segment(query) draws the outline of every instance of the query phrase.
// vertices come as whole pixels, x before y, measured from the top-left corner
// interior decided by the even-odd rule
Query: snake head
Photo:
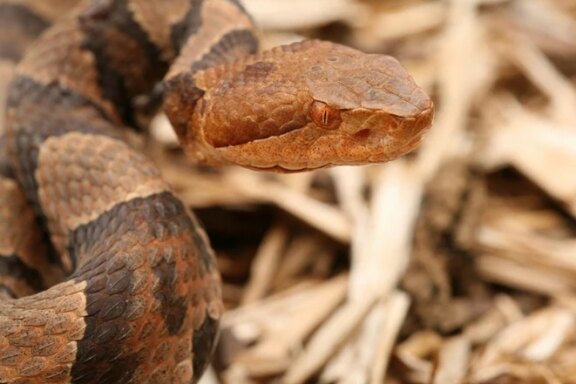
[[[389,161],[416,148],[423,134],[432,123],[433,113],[433,102],[395,59],[389,56],[363,53],[354,49],[332,43],[311,40],[281,47],[249,57],[238,62],[201,71],[194,76],[195,86],[202,90],[203,95],[195,105],[193,115],[186,129],[179,135],[186,151],[200,161],[212,164],[233,163],[256,169],[269,169],[283,171],[301,171],[336,165],[361,164]]]

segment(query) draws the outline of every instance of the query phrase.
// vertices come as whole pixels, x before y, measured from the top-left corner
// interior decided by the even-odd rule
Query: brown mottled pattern
[[[431,100],[394,58],[381,55],[368,55],[353,49],[329,42],[306,41],[280,47],[230,63],[198,71],[194,77],[194,85],[203,93],[186,126],[177,129],[181,134],[180,139],[189,155],[204,163],[212,164],[235,163],[251,168],[290,171],[313,169],[334,165],[359,164],[388,161],[413,150],[431,124],[433,116],[433,105]],[[318,125],[311,112],[311,106],[318,101],[338,111],[339,125]]]
[[[18,184],[12,179],[0,177],[0,201],[11,203],[0,205],[0,256],[0,279],[9,274],[14,277],[19,275],[18,279],[21,288],[17,289],[13,287],[12,292],[18,297],[33,293],[35,288],[51,286],[63,278],[63,273],[59,268],[49,262],[46,248],[43,243],[43,239],[40,232],[33,209],[27,202]],[[11,259],[18,254],[18,263]]]
[[[123,142],[122,123],[130,123],[130,98],[136,94],[148,91],[163,69],[159,54],[168,55],[181,49],[172,45],[179,30],[188,22],[197,23],[184,31],[192,36],[200,26],[199,1],[174,2],[181,12],[178,20],[174,13],[149,31],[154,2],[140,0],[95,1],[87,8],[79,8],[42,36],[20,63],[8,99],[8,130],[2,159],[9,155],[10,165],[3,160],[2,176],[15,176],[35,210],[26,204],[22,192],[12,180],[0,186],[0,214],[18,230],[17,234],[7,225],[0,226],[3,252],[0,261],[0,297],[27,295],[40,287],[32,276],[37,273],[50,288],[40,293],[0,303],[0,382],[29,383],[195,383],[207,365],[213,349],[222,310],[219,281],[212,252],[203,231],[160,178],[158,170]],[[51,260],[35,260],[44,245],[33,214],[38,214],[40,227],[49,230],[51,242],[45,246],[59,252],[60,265],[74,271],[67,281],[54,285],[59,269]],[[22,206],[5,204],[15,198]],[[230,60],[222,50],[220,59]]]
[[[10,295],[9,298],[16,298],[20,296],[27,296],[33,294],[46,288],[39,273],[35,268],[29,267],[25,264],[19,256],[14,254],[12,255],[0,255],[0,275],[4,282],[3,286]]]
[[[163,75],[164,108],[187,152],[197,160],[213,164],[233,162],[251,168],[291,171],[341,164],[357,164],[390,160],[415,148],[432,121],[432,102],[394,59],[380,55],[369,55],[332,43],[313,41],[292,44],[254,55],[259,43],[251,20],[238,0],[94,0],[83,2],[39,37],[19,62],[7,99],[7,132],[0,139],[0,383],[196,383],[208,363],[215,345],[222,308],[219,276],[207,237],[192,215],[172,193],[153,164],[122,141],[125,127],[134,125],[133,97],[148,93]],[[9,43],[27,43],[75,0],[0,0],[0,21],[7,18],[12,40],[0,39],[0,50],[15,58],[22,54]]]
[[[86,296],[84,292],[86,282],[67,281],[40,293],[15,300],[3,301],[0,307],[0,378],[11,383],[63,383],[69,381],[69,374],[76,360],[77,346],[76,342],[84,337],[86,325],[85,320]]]
[[[190,36],[183,47],[181,55],[177,58],[167,74],[166,79],[170,79],[180,74],[189,72],[193,64],[202,61],[203,56],[211,51],[218,43],[222,37],[235,30],[245,30],[252,31],[253,27],[251,19],[236,5],[226,0],[203,0],[201,10],[201,20],[210,20],[210,23],[204,23],[197,33]],[[226,56],[222,58],[224,62],[230,62],[239,57],[242,57],[252,52],[239,44]]]
[[[155,45],[163,49],[161,54],[164,61],[170,61],[176,56],[178,47],[172,44],[174,34],[173,29],[162,28],[161,26],[170,25],[174,25],[180,23],[187,28],[189,34],[194,34],[200,26],[201,22],[198,10],[201,5],[202,0],[196,0],[196,3],[191,5],[191,0],[175,0],[169,1],[143,0],[145,1],[132,2],[129,4],[136,22],[141,25],[143,30],[147,33],[148,37]],[[191,17],[195,17],[194,21],[186,20],[184,23],[181,16],[189,13]]]
[[[48,30],[36,44],[34,49],[28,50],[18,67],[17,74],[34,80],[40,84],[56,83],[90,100],[97,105],[110,116],[117,118],[116,107],[103,97],[104,92],[100,86],[100,76],[96,64],[96,59],[90,51],[83,48],[85,35],[81,30],[77,18],[70,16],[64,20]]]
[[[76,131],[116,137],[120,137],[119,133],[110,122],[104,119],[105,115],[95,104],[72,91],[56,84],[44,85],[24,76],[19,76],[14,80],[8,103],[9,111],[8,122],[11,129],[7,138],[8,150],[14,160],[13,165],[13,170],[20,182],[24,192],[33,205],[42,220],[44,215],[37,196],[37,186],[35,174],[40,146],[48,137],[59,136]]]
[[[308,111],[311,100],[306,90],[288,82],[284,82],[284,72],[276,69],[278,63],[270,61],[260,61],[247,65],[233,77],[227,78],[209,91],[203,99],[205,109],[202,118],[206,121],[204,129],[204,139],[214,147],[221,147],[242,144],[252,141],[286,133],[295,129],[303,127],[308,123]],[[235,109],[222,113],[227,105],[237,105]],[[245,94],[254,94],[253,98],[247,99]],[[274,87],[266,87],[265,84],[274,84]],[[255,93],[256,88],[261,91]]]
[[[193,375],[191,351],[196,353],[191,339],[195,329],[200,329],[204,323],[219,318],[222,309],[219,299],[219,291],[211,291],[209,282],[214,271],[211,265],[204,263],[194,238],[198,229],[181,203],[171,193],[165,192],[142,198],[129,199],[104,212],[98,219],[77,227],[70,235],[69,248],[82,264],[73,277],[77,280],[89,282],[86,290],[88,315],[86,332],[95,336],[79,341],[77,362],[73,368],[72,378],[86,383],[129,382],[188,383]],[[208,340],[209,349],[199,351],[204,357],[212,349],[214,338]],[[107,359],[112,359],[117,363],[109,364]],[[204,365],[196,371],[204,370]]]
[[[111,102],[125,123],[132,123],[134,119],[131,115],[130,100],[132,96],[149,91],[151,87],[165,72],[167,68],[167,63],[161,59],[160,49],[151,42],[146,31],[135,20],[131,9],[129,0],[108,1],[92,2],[87,9],[79,12],[79,25],[84,35],[82,47],[87,51],[91,53],[94,58],[99,77],[99,83],[103,98]],[[134,58],[138,58],[138,65],[133,65]],[[140,2],[131,2],[135,4]]]
[[[13,179],[13,172],[10,165],[7,150],[7,144],[4,136],[0,136],[0,177],[8,179]]]
[[[177,135],[183,140],[190,140],[187,136],[188,126],[195,109],[196,103],[204,95],[204,91],[197,87],[193,78],[194,73],[201,70],[212,67],[218,63],[228,61],[227,57],[232,53],[236,56],[241,57],[247,54],[257,51],[258,44],[256,38],[250,30],[242,29],[238,30],[233,30],[228,33],[221,36],[217,42],[208,51],[204,53],[193,51],[187,57],[197,60],[187,65],[192,69],[176,75],[169,75],[165,83],[166,94],[164,104],[164,109],[169,117]],[[195,56],[201,54],[199,58]]]
[[[133,151],[123,142],[103,136],[73,132],[62,136],[49,138],[40,149],[35,175],[38,185],[38,195],[44,214],[48,220],[48,226],[54,246],[62,256],[66,269],[71,270],[73,265],[67,254],[68,234],[77,227],[92,221],[102,213],[118,203],[140,197],[144,197],[167,190],[168,186],[160,177],[158,170],[143,156]],[[55,169],[58,173],[58,177],[54,177]]]

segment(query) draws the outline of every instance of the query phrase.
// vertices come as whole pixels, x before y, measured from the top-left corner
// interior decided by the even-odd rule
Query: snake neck
[[[196,22],[187,22],[188,29],[181,32],[181,36],[177,37],[179,44],[179,55],[172,65],[165,79],[169,81],[175,77],[185,75],[193,77],[196,72],[240,59],[258,50],[258,39],[255,27],[251,18],[236,0],[195,0],[200,10],[195,16],[200,19]]]
[[[258,51],[258,39],[255,26],[251,18],[237,0],[194,0],[201,10],[196,14],[197,22],[187,22],[188,29],[182,31],[179,40],[179,55],[170,68],[164,80],[164,110],[171,122],[178,137],[184,138],[189,121],[198,100],[203,96],[204,92],[197,84],[195,77],[200,72],[226,64],[235,62],[249,55]]]

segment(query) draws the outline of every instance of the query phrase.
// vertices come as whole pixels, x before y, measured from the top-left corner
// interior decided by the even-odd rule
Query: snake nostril
[[[363,129],[354,134],[354,135],[356,138],[363,139],[368,138],[369,135],[370,137],[371,130],[369,129]]]

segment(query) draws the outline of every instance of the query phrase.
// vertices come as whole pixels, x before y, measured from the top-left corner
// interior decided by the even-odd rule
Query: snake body
[[[164,108],[187,154],[201,163],[218,164],[233,163],[256,169],[298,171],[340,164],[358,164],[390,160],[413,149],[432,120],[432,102],[392,57],[366,54],[328,42],[306,41],[258,53],[258,40],[252,20],[237,0],[93,0],[76,5],[74,0],[1,0],[0,9],[0,56],[19,62],[7,96],[6,133],[0,140],[0,383],[196,383],[213,353],[222,308],[219,278],[207,238],[192,215],[161,178],[156,166],[126,143],[127,127],[135,123],[132,99],[148,92],[163,77]]]

